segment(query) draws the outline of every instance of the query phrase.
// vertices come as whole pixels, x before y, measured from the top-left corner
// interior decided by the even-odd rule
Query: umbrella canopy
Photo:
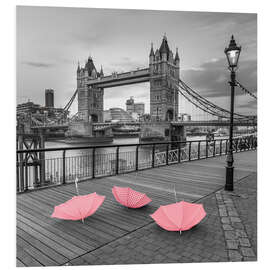
[[[144,206],[152,201],[146,194],[136,191],[129,187],[119,187],[115,186],[112,188],[112,192],[116,200],[121,204],[129,208],[139,208]]]
[[[206,215],[205,211],[202,204],[190,203],[183,201],[163,206],[160,206],[158,210],[154,212],[151,216],[159,226],[166,230],[171,231],[184,231],[190,229],[201,221]]]
[[[63,219],[70,220],[80,220],[84,221],[84,217],[85,218],[94,214],[101,205],[103,202],[105,198],[105,196],[98,195],[96,192],[87,195],[79,196],[75,196],[71,199],[62,204],[55,206],[53,214],[50,216],[53,218]]]

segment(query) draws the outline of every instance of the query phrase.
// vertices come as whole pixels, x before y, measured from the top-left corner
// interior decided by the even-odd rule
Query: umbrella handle
[[[78,197],[79,196],[78,183],[78,179],[76,176],[75,182],[75,186]]]

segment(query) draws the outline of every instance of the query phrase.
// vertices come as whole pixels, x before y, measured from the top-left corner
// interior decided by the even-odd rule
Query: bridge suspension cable
[[[230,116],[230,112],[227,110],[215,104],[202,96],[195,91],[185,83],[181,80],[179,80],[179,85],[181,88],[183,90],[189,95],[193,97],[196,100],[204,107],[209,110],[211,106],[211,111],[214,113],[216,113],[216,115],[224,118],[229,118]],[[237,113],[234,113],[234,118],[249,118],[249,116]]]
[[[181,88],[182,87],[178,86],[178,92],[190,103],[204,112],[205,112],[214,116],[225,118],[229,118],[230,117],[225,115],[219,114],[219,113],[208,108],[199,104],[198,103],[198,99],[196,99],[191,95],[186,94]]]
[[[77,88],[76,90],[66,105],[65,104],[64,111],[68,111],[72,104],[77,94],[78,90]]]
[[[236,80],[236,85],[244,91],[244,93],[249,95],[255,99],[257,99],[257,96],[255,95],[244,87],[241,83]]]
[[[187,95],[193,98],[194,102],[193,104],[196,103],[199,108],[213,115],[224,118],[229,118],[231,113],[227,110],[211,102],[199,94],[187,85],[181,80],[179,80],[178,88],[181,88],[181,93],[183,96],[183,90],[186,94],[185,99]],[[241,119],[246,119],[251,117],[244,115],[236,113],[234,113],[234,118]]]

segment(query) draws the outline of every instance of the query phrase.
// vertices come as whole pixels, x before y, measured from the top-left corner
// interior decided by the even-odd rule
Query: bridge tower
[[[91,57],[89,57],[84,67],[80,67],[78,63],[77,74],[77,78],[78,100],[78,109],[79,117],[86,122],[103,122],[103,101],[104,89],[92,86],[88,86],[88,81],[91,80],[103,77],[103,73],[102,66],[100,72],[98,72],[95,66]]]
[[[152,120],[163,121],[168,121],[177,120],[178,112],[178,92],[175,85],[178,83],[179,77],[179,67],[180,61],[178,53],[178,49],[176,49],[175,57],[168,45],[167,37],[164,35],[160,48],[154,52],[153,45],[152,43],[149,58],[150,87],[150,113]]]

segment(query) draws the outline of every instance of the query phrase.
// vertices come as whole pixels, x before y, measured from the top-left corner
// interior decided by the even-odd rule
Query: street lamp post
[[[234,89],[236,85],[235,82],[236,73],[235,72],[237,68],[238,60],[240,55],[241,49],[241,47],[238,47],[235,41],[233,36],[232,35],[230,42],[229,47],[225,48],[225,52],[228,61],[229,67],[228,67],[231,72],[231,80],[229,83],[231,87],[231,94],[230,115],[230,121],[229,142],[229,147],[227,157],[226,175],[226,179],[225,190],[229,191],[233,191],[234,188],[233,183],[234,166],[233,165],[234,161],[233,156],[233,132],[234,110]]]

